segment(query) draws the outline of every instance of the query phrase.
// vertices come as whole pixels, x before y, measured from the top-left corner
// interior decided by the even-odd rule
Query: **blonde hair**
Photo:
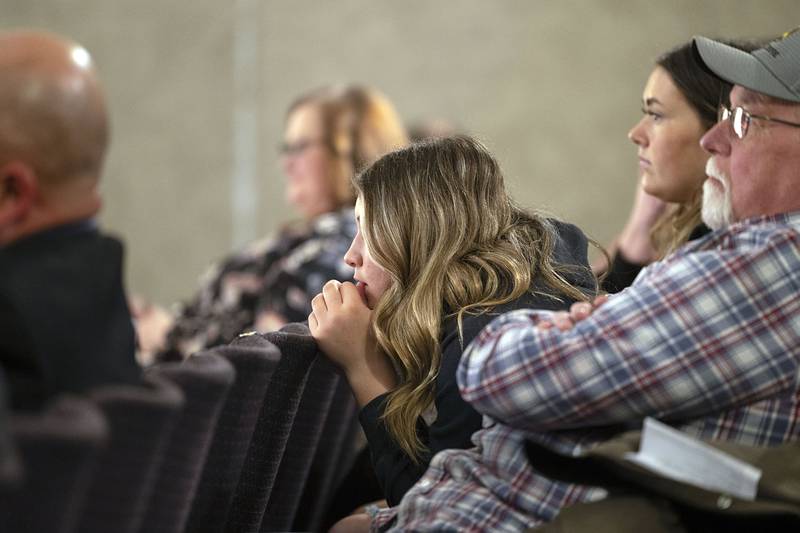
[[[378,345],[393,361],[399,373],[399,386],[389,393],[383,417],[389,432],[402,449],[416,462],[424,447],[416,432],[419,417],[433,404],[435,383],[441,360],[440,338],[442,318],[446,316],[457,316],[460,335],[463,313],[478,314],[522,296],[533,287],[555,299],[561,296],[582,299],[587,296],[563,279],[566,268],[553,263],[551,258],[556,236],[551,224],[543,217],[519,209],[506,194],[502,174],[496,161],[482,144],[466,135],[427,141],[387,154],[354,179],[356,189],[364,204],[363,236],[373,257],[391,277],[392,283],[375,307],[373,326]]]
[[[692,233],[702,222],[701,214],[702,206],[702,187],[694,193],[689,201],[672,206],[665,214],[660,217],[650,231],[650,239],[656,252],[656,260],[660,260],[677,249],[688,241]]]
[[[408,139],[404,126],[391,102],[380,92],[372,88],[355,85],[333,85],[319,88],[301,96],[292,103],[287,112],[287,118],[299,108],[310,105],[319,111],[323,127],[323,140],[334,155],[339,156],[339,164],[334,167],[331,178],[334,182],[335,204],[339,207],[353,204],[355,197],[352,187],[352,177],[383,154],[408,144]]]

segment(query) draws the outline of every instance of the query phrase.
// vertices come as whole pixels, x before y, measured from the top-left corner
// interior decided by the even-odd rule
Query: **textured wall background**
[[[372,84],[390,96],[407,121],[443,116],[486,141],[500,159],[517,200],[528,207],[542,207],[577,224],[605,243],[621,228],[629,208],[636,177],[635,151],[625,134],[638,118],[641,90],[656,55],[691,36],[761,37],[774,35],[800,23],[798,0],[517,0],[403,1],[340,0],[332,3],[291,0],[0,0],[0,27],[40,27],[63,33],[83,43],[94,54],[107,88],[113,117],[114,137],[104,182],[103,224],[128,242],[128,288],[164,304],[189,296],[205,266],[248,238],[264,235],[292,216],[283,199],[283,184],[275,149],[281,137],[284,110],[297,93],[325,83],[355,81]]]

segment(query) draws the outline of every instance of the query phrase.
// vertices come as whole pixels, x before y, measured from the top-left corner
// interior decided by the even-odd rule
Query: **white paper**
[[[757,492],[758,482],[762,474],[761,470],[726,453],[709,446],[654,419],[646,418],[643,428],[639,453],[626,453],[626,459],[665,477],[690,484],[704,489],[723,493],[750,501],[754,500]]]

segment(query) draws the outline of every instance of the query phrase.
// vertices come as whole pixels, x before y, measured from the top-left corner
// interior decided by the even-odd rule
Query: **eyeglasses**
[[[718,122],[729,120],[733,131],[737,138],[742,139],[746,136],[752,118],[753,119],[763,120],[790,126],[800,128],[800,124],[776,118],[751,114],[751,113],[741,107],[735,107],[731,109],[721,105],[718,112]]]
[[[278,146],[278,151],[279,155],[289,157],[298,155],[304,152],[310,147],[318,145],[322,145],[330,148],[330,143],[324,140],[318,139],[304,139],[293,143],[283,143]]]

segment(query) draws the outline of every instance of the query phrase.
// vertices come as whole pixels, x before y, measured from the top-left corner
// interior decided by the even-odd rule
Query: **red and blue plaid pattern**
[[[400,530],[467,531],[471,530],[518,531],[552,519],[564,505],[602,497],[604,491],[552,481],[530,469],[522,444],[528,438],[564,453],[576,453],[608,436],[602,426],[639,423],[646,415],[659,418],[698,438],[767,446],[798,439],[800,430],[800,213],[746,220],[694,242],[642,271],[633,286],[617,295],[568,332],[538,329],[535,324],[550,313],[531,310],[514,311],[493,321],[467,349],[457,376],[463,397],[486,417],[486,427],[473,436],[473,450],[446,450],[435,457],[427,473],[396,508],[377,513],[372,524],[378,528],[396,516],[394,527]]]

